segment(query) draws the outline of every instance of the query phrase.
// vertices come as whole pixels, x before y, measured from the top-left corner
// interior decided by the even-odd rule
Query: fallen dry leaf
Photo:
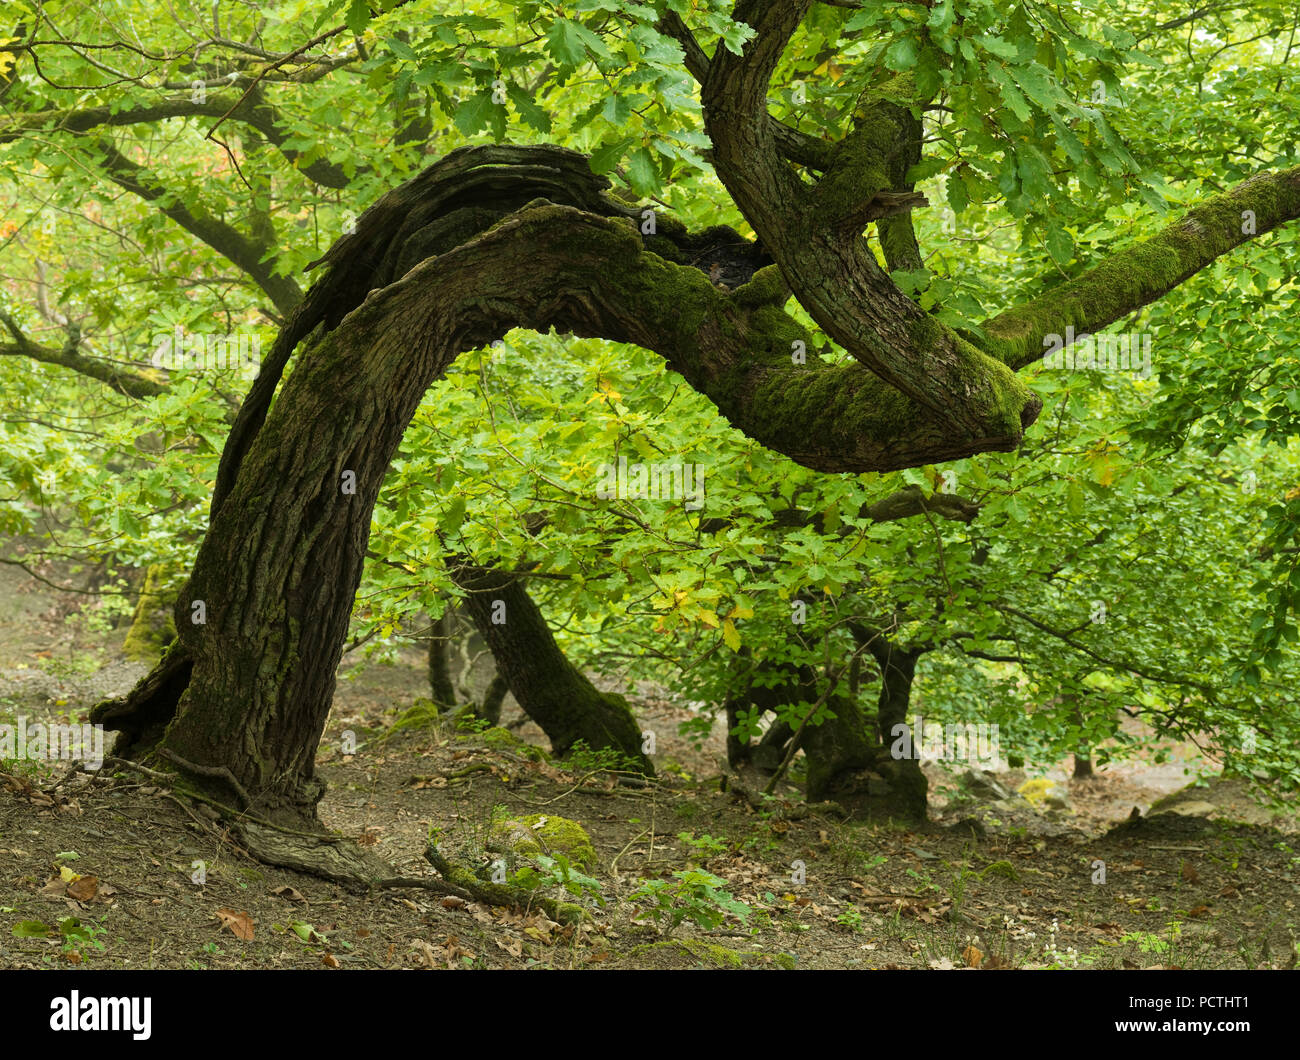
[[[215,914],[221,922],[221,927],[227,928],[238,938],[244,941],[251,941],[254,937],[254,921],[248,912],[237,912],[230,909],[223,908],[217,910]]]
[[[274,889],[271,893],[276,896],[281,897],[294,902],[306,902],[304,896],[294,888],[287,885]]]
[[[340,968],[340,963],[333,955],[326,951],[321,958],[321,963],[330,968],[335,969]]]
[[[94,900],[98,892],[98,879],[94,876],[84,876],[78,878],[67,885],[66,893],[68,897],[78,901],[88,902]]]
[[[984,960],[984,954],[978,948],[973,945],[968,945],[962,952],[962,956],[968,967],[975,968],[979,968]]]

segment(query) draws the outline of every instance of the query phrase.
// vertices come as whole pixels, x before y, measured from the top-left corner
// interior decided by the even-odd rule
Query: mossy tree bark
[[[427,662],[432,700],[442,713],[456,707],[457,699],[450,666],[450,645],[455,625],[455,616],[449,608],[434,624],[430,632]]]
[[[810,801],[834,800],[852,813],[871,819],[923,820],[926,814],[927,784],[916,760],[895,760],[891,755],[893,725],[905,721],[915,663],[921,651],[905,652],[892,645],[877,631],[871,645],[865,645],[881,667],[881,686],[875,716],[854,696],[825,692],[825,677],[804,666],[775,681],[772,668],[760,666],[753,675],[765,684],[752,683],[728,703],[728,722],[734,727],[737,710],[749,707],[780,714],[794,704],[814,705],[824,703],[833,716],[802,729],[776,720],[757,744],[747,746],[729,733],[728,751],[731,764],[748,762],[772,772],[789,754],[791,740],[797,740],[806,757],[805,794]]]
[[[518,577],[507,571],[464,564],[452,568],[453,581],[466,591],[465,606],[496,661],[499,674],[525,713],[545,731],[556,755],[567,755],[580,741],[592,750],[609,749],[622,753],[633,768],[651,775],[654,771],[649,759],[642,752],[642,735],[625,697],[599,691],[563,655],[544,617]]]
[[[177,635],[172,615],[173,597],[162,589],[165,574],[161,565],[153,564],[146,569],[144,583],[121,651],[128,659],[154,664]]]

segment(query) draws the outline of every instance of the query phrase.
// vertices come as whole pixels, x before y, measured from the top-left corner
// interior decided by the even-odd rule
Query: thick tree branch
[[[373,205],[322,260],[330,267],[279,335],[242,407],[222,458],[212,509],[213,521],[235,483],[243,457],[262,427],[281,373],[297,343],[323,324],[322,344],[353,343],[360,347],[395,328],[407,337],[414,358],[432,342],[439,344],[438,372],[458,353],[484,345],[514,327],[557,330],[635,344],[658,353],[695,388],[713,400],[735,428],[806,466],[825,471],[888,470],[951,459],[1009,443],[1008,439],[973,439],[955,434],[946,418],[918,405],[857,363],[833,364],[792,354],[813,347],[814,338],[780,308],[789,296],[775,267],[769,266],[732,291],[709,282],[707,259],[688,266],[666,259],[694,238],[670,218],[661,218],[658,236],[641,236],[635,210],[605,194],[609,181],[591,174],[584,156],[557,148],[500,146],[458,149]],[[735,252],[741,261],[751,251],[743,245]]]
[[[774,4],[743,1],[734,16],[756,30],[740,56],[719,48],[701,90],[706,126],[714,145],[713,162],[720,179],[777,263],[791,290],[821,328],[859,362],[946,426],[950,440],[980,448],[1013,448],[1041,409],[1041,403],[1012,372],[927,314],[888,278],[861,234],[867,221],[889,215],[893,205],[877,196],[895,191],[893,168],[915,150],[916,133],[910,110],[896,103],[861,108],[853,132],[835,148],[832,163],[817,184],[805,184],[783,158],[766,102],[770,77],[811,0]],[[892,253],[904,261],[907,250],[891,237]]]
[[[1052,335],[1064,338],[1071,327],[1077,339],[1094,332],[1162,297],[1233,248],[1300,216],[1300,166],[1285,170],[1257,174],[1232,189],[1193,208],[1155,236],[1112,253],[1098,265],[1025,304],[1002,313],[981,326],[990,339],[985,348],[1015,370],[1041,359]]]

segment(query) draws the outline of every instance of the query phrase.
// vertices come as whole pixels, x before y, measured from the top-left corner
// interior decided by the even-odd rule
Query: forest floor
[[[650,692],[632,698],[641,726],[656,732],[659,778],[643,789],[623,786],[611,774],[548,760],[544,736],[507,701],[502,730],[460,731],[411,705],[427,693],[423,656],[411,652],[342,675],[318,764],[330,788],[320,808],[323,822],[384,858],[401,875],[435,877],[420,855],[432,833],[445,856],[488,874],[497,860],[491,823],[537,815],[579,822],[593,840],[583,923],[562,926],[535,909],[507,910],[409,888],[356,895],[328,882],[251,861],[220,826],[142,774],[69,774],[62,763],[0,761],[0,967],[267,968],[693,968],[1295,967],[1300,886],[1299,819],[1254,802],[1242,782],[1212,777],[1191,788],[1187,780],[1207,767],[1190,746],[1172,746],[1072,784],[1061,771],[1038,771],[1068,793],[1068,808],[1043,811],[1018,796],[993,802],[970,796],[958,776],[931,762],[931,822],[921,829],[871,825],[809,812],[789,786],[764,803],[721,790],[724,759],[721,728],[699,749],[676,734],[691,707]],[[144,668],[118,655],[125,629],[97,630],[77,614],[81,602],[8,566],[0,568],[0,723],[80,719],[96,700],[128,689]],[[646,881],[664,881],[663,902],[707,915],[717,907],[671,874],[695,869],[712,874],[749,913],[706,928],[687,920],[673,929],[647,915],[648,899],[631,900]],[[1014,793],[1026,774],[1006,771],[990,778]],[[343,755],[345,733],[355,734],[355,753]],[[980,819],[980,835],[958,822]]]

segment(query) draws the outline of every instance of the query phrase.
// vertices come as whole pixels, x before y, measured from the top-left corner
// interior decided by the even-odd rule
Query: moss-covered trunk
[[[162,588],[165,575],[161,565],[155,564],[147,567],[143,587],[122,647],[122,652],[128,659],[154,664],[177,635],[172,613],[175,598]]]
[[[625,697],[600,691],[563,655],[542,613],[517,577],[506,571],[463,564],[452,569],[453,580],[467,592],[465,606],[479,632],[489,646],[501,677],[525,713],[545,731],[556,754],[567,755],[580,740],[593,750],[608,748],[622,753],[636,769],[651,775],[654,767],[642,752],[642,735]]]
[[[914,665],[921,652],[903,652],[882,639],[877,661],[881,664],[882,684],[875,717],[853,695],[825,694],[820,675],[809,666],[778,677],[773,667],[761,664],[753,670],[749,687],[727,703],[729,725],[734,728],[738,711],[748,706],[783,715],[793,703],[810,706],[823,702],[833,716],[804,728],[798,738],[806,759],[805,793],[810,801],[834,800],[857,815],[874,819],[924,820],[926,813],[927,784],[916,760],[891,757],[893,725],[905,723]],[[748,746],[728,732],[728,756],[733,765],[746,761],[770,771],[786,755],[793,729],[777,719],[759,743]]]

